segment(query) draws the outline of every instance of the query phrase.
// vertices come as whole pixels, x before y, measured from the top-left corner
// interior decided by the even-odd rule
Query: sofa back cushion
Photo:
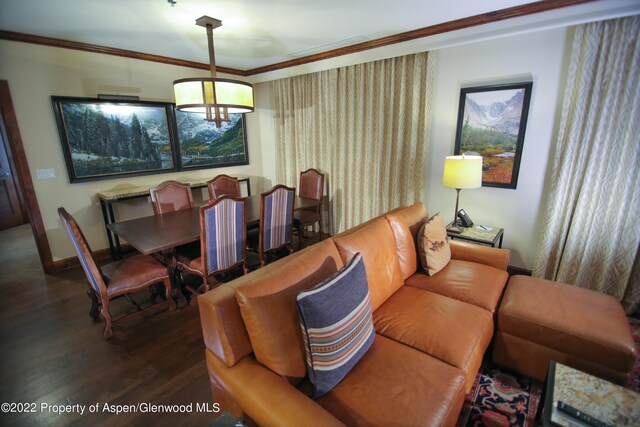
[[[251,345],[257,360],[269,369],[285,378],[293,384],[299,383],[306,375],[305,352],[296,301],[296,295],[301,291],[311,288],[340,269],[344,264],[332,240],[328,239],[266,266],[235,281],[242,280],[244,285],[236,289],[236,297]]]
[[[401,270],[405,280],[412,276],[417,270],[419,264],[416,244],[418,232],[423,223],[427,220],[428,216],[427,209],[421,201],[413,205],[389,212],[386,217],[393,234],[396,246]]]
[[[383,217],[373,221],[351,233],[333,238],[341,257],[343,264],[351,260],[356,253],[361,253],[365,265],[370,294],[371,307],[374,311],[396,291],[402,286],[404,282],[398,259],[395,241],[387,220]]]

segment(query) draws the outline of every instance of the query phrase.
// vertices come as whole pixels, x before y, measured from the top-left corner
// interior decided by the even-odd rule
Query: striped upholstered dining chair
[[[258,253],[260,262],[260,266],[265,266],[267,259],[267,255],[284,248],[290,253],[293,251],[292,239],[293,223],[293,216],[295,197],[295,188],[291,188],[284,185],[276,185],[270,190],[261,194],[260,209],[260,224],[257,239],[253,232],[248,237],[249,249]]]
[[[200,250],[197,254],[193,250],[177,248],[176,253],[176,266],[180,283],[184,284],[183,276],[184,272],[200,276],[204,284],[198,289],[188,289],[193,293],[198,293],[202,290],[208,290],[218,282],[214,276],[237,268],[241,269],[242,274],[247,273],[246,262],[246,208],[245,199],[227,195],[220,197],[209,204],[200,208],[200,227],[201,233]]]
[[[176,306],[171,294],[171,284],[166,266],[149,256],[141,254],[100,267],[96,263],[91,250],[81,230],[75,220],[64,208],[60,207],[57,212],[70,239],[87,278],[89,286],[87,293],[93,303],[89,315],[96,321],[101,313],[105,320],[104,337],[109,338],[113,336],[112,325],[113,320],[110,311],[110,300],[123,295],[140,310],[143,310],[127,294],[139,291],[160,282],[164,284],[166,297],[170,311],[176,310]]]

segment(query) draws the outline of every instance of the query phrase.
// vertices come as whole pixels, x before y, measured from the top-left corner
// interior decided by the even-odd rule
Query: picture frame
[[[178,167],[175,146],[174,112],[175,108],[171,103],[140,101],[124,101],[87,98],[51,96],[69,179],[73,183],[177,171]]]
[[[461,88],[460,94],[455,143],[455,154],[477,154],[483,157],[483,165],[482,186],[516,189],[522,154],[532,88],[532,82],[517,83]]]
[[[223,122],[221,127],[217,128],[214,122],[206,122],[201,114],[191,113],[175,110],[176,124],[176,136],[179,166],[181,170],[201,169],[206,168],[224,167],[249,164],[245,114],[229,114],[230,122]]]

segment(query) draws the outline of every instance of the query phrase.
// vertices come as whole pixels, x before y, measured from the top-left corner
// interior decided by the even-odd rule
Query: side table
[[[545,390],[542,426],[589,426],[597,424],[596,422],[584,422],[559,410],[556,405],[558,401],[565,403],[606,425],[625,426],[637,426],[640,419],[640,394],[631,390],[569,367],[558,362],[550,361]]]
[[[484,230],[478,227],[482,226],[475,225],[470,227],[461,227],[463,233],[455,233],[447,232],[448,237],[467,241],[474,243],[495,247],[502,248],[502,245],[504,229],[495,227],[488,230]],[[452,222],[447,225],[447,228],[453,224]]]

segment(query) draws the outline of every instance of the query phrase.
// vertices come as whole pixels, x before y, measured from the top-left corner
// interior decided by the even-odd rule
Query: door
[[[25,222],[24,216],[18,196],[16,184],[14,180],[9,162],[9,156],[7,151],[8,143],[4,119],[0,113],[0,135],[2,140],[0,144],[0,230],[2,230],[26,223]]]

